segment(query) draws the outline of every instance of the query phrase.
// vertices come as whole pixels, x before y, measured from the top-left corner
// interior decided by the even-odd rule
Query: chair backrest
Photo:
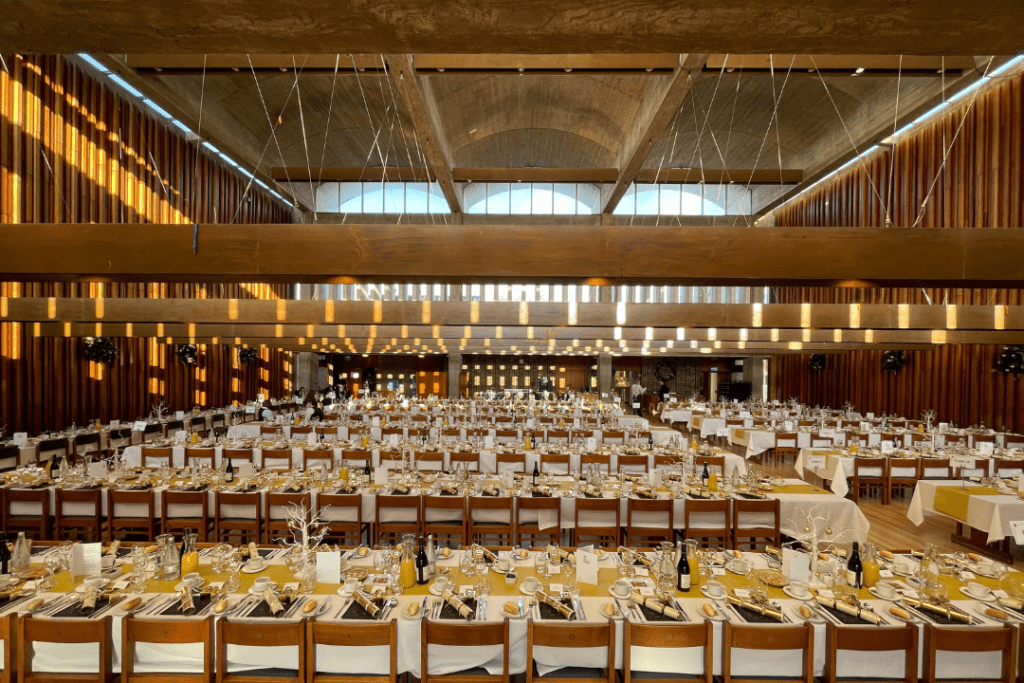
[[[540,461],[539,468],[541,473],[565,474],[569,472],[570,458],[569,454],[551,454],[545,453],[540,455]]]
[[[696,467],[701,467],[707,463],[709,471],[717,469],[717,475],[720,477],[725,476],[725,458],[724,454],[719,456],[696,456],[694,459]]]
[[[776,438],[776,452],[781,449],[792,450],[796,451],[798,442],[798,433],[776,433],[775,440]]]
[[[953,479],[956,475],[955,470],[952,466],[949,458],[921,458],[920,462],[919,479]]]
[[[738,549],[740,542],[739,538],[750,539],[774,539],[773,545],[778,545],[781,539],[780,520],[781,503],[778,499],[770,500],[746,500],[737,498],[733,503],[733,542]],[[758,545],[752,540],[747,540],[752,547]]]
[[[287,519],[287,511],[295,507],[305,507],[307,520],[311,511],[311,494],[296,492],[267,492],[264,496],[264,518],[267,523],[274,522],[280,522]]]
[[[360,462],[358,461],[368,461],[372,463],[372,452],[368,450],[347,450],[343,452],[342,458],[345,460]]]
[[[514,471],[525,472],[526,466],[526,457],[525,453],[498,453],[495,455],[496,465],[496,469],[498,473],[510,468]]]
[[[173,452],[172,448],[162,448],[144,446],[141,450],[141,464],[145,467],[152,467],[151,462],[155,462],[169,467],[172,463],[172,458]]]
[[[777,678],[773,675],[771,680],[798,680],[804,683],[813,683],[813,627],[808,622],[798,626],[759,626],[735,625],[727,621],[724,625],[724,638],[722,648],[722,679],[724,683],[730,683],[734,677],[732,669],[732,649],[779,651],[779,650],[802,650],[800,677]],[[741,680],[754,680],[743,673]]]
[[[671,540],[674,533],[674,501],[670,499],[660,500],[645,500],[629,498],[627,504],[626,545],[651,545],[646,542],[636,543],[634,539],[645,541],[652,538],[664,538]],[[657,514],[657,520],[664,520],[665,524],[655,523],[646,515]],[[642,515],[647,518],[643,523],[639,520],[634,521],[634,515]]]
[[[887,477],[888,459],[884,458],[877,458],[861,457],[859,456],[854,458],[854,466],[853,477],[855,480],[860,479],[877,479]]]
[[[138,642],[172,645],[199,643],[203,645],[203,672],[198,674],[189,674],[175,673],[174,678],[181,681],[211,683],[214,679],[213,615],[201,620],[186,619],[145,621],[134,616],[125,617],[121,622],[122,636],[121,661],[121,683],[141,683],[154,679],[152,674],[135,674],[135,646]]]
[[[826,683],[836,683],[838,651],[880,652],[903,651],[904,669],[902,673],[897,670],[892,671],[895,675],[887,678],[891,680],[901,680],[910,683],[916,683],[918,679],[918,629],[916,625],[908,623],[904,627],[886,628],[838,627],[830,622],[826,622],[826,648],[825,667],[823,679]],[[858,677],[858,681],[866,680]]]
[[[507,511],[508,514],[506,522],[489,521],[485,524],[504,524],[511,525],[513,521],[512,517],[513,503],[513,498],[509,496],[500,496],[494,497],[478,496],[468,496],[468,516],[470,523],[479,523],[474,512],[479,510],[498,511],[498,512]]]
[[[268,461],[273,463],[273,467],[280,469],[290,469],[292,464],[292,449],[284,448],[282,449],[262,449],[261,454],[263,468],[267,468],[271,466]]]
[[[258,522],[261,516],[261,494],[258,492],[238,492],[218,491],[215,496],[215,512],[220,518],[222,509],[229,506],[234,507],[251,507],[254,512],[252,519]]]
[[[443,680],[444,676],[436,672],[438,662],[444,663],[448,658],[431,655],[431,646],[488,648],[486,659],[482,657],[480,661],[488,661],[494,658],[491,652],[495,647],[501,646],[503,664],[502,673],[498,675],[473,677],[474,681],[492,681],[504,683],[509,680],[509,623],[507,619],[497,623],[484,622],[460,623],[433,621],[423,618],[421,622],[420,653],[421,658],[420,683],[428,683],[432,680]]]
[[[303,621],[286,623],[276,622],[261,622],[257,624],[232,621],[228,618],[220,618],[216,624],[216,660],[217,680],[244,681],[289,680],[287,679],[269,679],[255,671],[251,676],[240,672],[227,675],[229,662],[227,655],[227,645],[237,645],[253,647],[297,646],[298,651],[296,683],[306,680],[306,627]]]
[[[626,436],[624,431],[602,431],[602,443],[613,443],[620,444],[625,443]]]
[[[890,480],[894,480],[915,481],[920,478],[920,469],[922,462],[920,458],[888,458],[888,471]]]
[[[397,682],[397,652],[397,620],[393,619],[382,623],[330,623],[308,618],[306,622],[307,657],[306,668],[309,683],[318,683],[322,680],[338,683],[345,681],[386,681],[393,683]],[[388,647],[388,661],[377,667],[364,666],[366,654],[356,658],[330,657],[335,673],[318,677],[317,654],[317,646],[333,646],[363,648]],[[345,673],[336,673],[336,667],[343,662],[347,664]],[[371,668],[389,672],[380,674],[367,673]]]
[[[111,617],[107,616],[99,619],[38,619],[27,615],[18,620],[17,633],[17,667],[20,680],[25,681],[94,681],[105,683],[112,681],[112,630]],[[96,643],[98,647],[97,673],[92,677],[80,673],[70,674],[50,673],[33,675],[34,642],[54,643],[59,645],[77,643]]]
[[[444,466],[444,453],[438,452],[414,452],[415,469],[423,471],[436,471],[443,470]]]
[[[223,449],[222,454],[222,460],[242,461],[253,462],[254,453],[252,449]]]
[[[15,621],[17,617],[15,612],[0,618],[0,640],[3,650],[0,660],[1,667],[0,672],[0,683],[10,683],[17,680],[15,663],[17,653],[15,633],[16,629]]]
[[[729,499],[721,500],[687,500],[684,510],[684,527],[687,538],[705,537],[709,535],[721,538],[721,534],[714,534],[710,532],[726,530],[726,536],[724,545],[728,546],[728,535],[731,531],[731,507]]]
[[[589,466],[596,465],[600,471],[606,474],[610,474],[610,455],[600,454],[584,454],[580,456],[581,469],[585,469]]]
[[[176,432],[184,429],[184,420],[174,420],[166,422],[164,433],[169,438],[173,438]]]
[[[532,683],[535,677],[542,681],[561,682],[577,678],[559,678],[557,672],[544,677],[534,676],[535,647],[570,649],[606,648],[605,659],[594,658],[595,668],[601,669],[604,674],[603,679],[611,683],[615,681],[616,671],[614,663],[615,647],[615,627],[612,621],[597,624],[587,623],[566,622],[557,624],[538,622],[530,618],[527,629],[527,682]]]
[[[1001,674],[999,679],[1005,683],[1014,682],[1016,656],[1014,627],[1008,625],[998,628],[941,628],[926,624],[924,628],[924,648],[923,653],[925,670],[924,680],[930,682],[936,681],[936,662],[937,652],[967,653],[988,652],[1001,652]]]
[[[212,467],[215,459],[215,450],[212,448],[185,448],[185,465],[203,464],[203,462],[208,462],[208,466]]]
[[[107,490],[107,516],[111,518],[120,517],[126,517],[130,516],[119,514],[119,509],[121,505],[145,505],[149,511],[143,515],[131,515],[131,517],[149,517],[155,515],[155,494],[153,490],[135,491],[124,491],[111,488]]]
[[[690,624],[642,624],[624,620],[623,649],[623,683],[631,683],[633,676],[632,647],[655,648],[663,650],[674,650],[697,647],[703,648],[703,669],[698,680],[702,680],[706,683],[711,683],[713,676],[713,645],[712,636],[713,628],[711,620]],[[656,673],[646,672],[641,680],[657,678]]]
[[[468,463],[470,471],[479,471],[480,467],[480,454],[471,452],[451,452],[449,454],[450,464],[454,467],[455,463]]]
[[[647,472],[649,465],[649,458],[645,455],[619,455],[617,459],[617,468],[620,473],[624,472],[629,473]]]
[[[570,432],[567,430],[548,430],[546,433],[546,441],[549,443],[564,442],[568,442],[570,437]]]

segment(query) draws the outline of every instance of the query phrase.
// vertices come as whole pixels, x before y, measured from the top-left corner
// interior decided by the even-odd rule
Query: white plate
[[[420,620],[423,615],[423,609],[420,609],[415,616],[408,615],[408,605],[406,605],[404,609],[401,610],[400,614],[402,618],[409,620]]]
[[[75,589],[75,593],[84,593],[87,588],[85,584],[79,584]],[[101,583],[97,584],[97,588],[101,589],[105,587],[110,583],[109,579],[104,579]]]
[[[986,597],[978,597],[970,593],[963,588],[961,588],[960,591],[966,597],[984,602],[993,602],[997,599],[990,590]]]
[[[611,596],[615,598],[624,600],[628,599],[630,594],[622,595],[614,591],[612,586],[608,586],[608,591]]]
[[[698,612],[702,617],[710,619],[717,621],[723,621],[727,620],[727,617],[723,611],[723,608],[712,602],[712,606],[715,607],[716,612],[714,616],[709,616],[704,612],[703,605],[699,608]]]
[[[241,569],[242,572],[248,574],[254,574],[259,573],[263,571],[269,567],[269,564],[265,561],[256,568],[251,566],[250,567],[250,563],[246,563]]]
[[[987,578],[995,578],[995,575],[992,571],[992,563],[970,563],[969,568],[971,571],[980,576]]]
[[[977,603],[974,607],[975,611],[981,616],[985,618],[1004,623],[1015,623],[1015,621],[1012,617],[1008,619],[1003,619],[985,614],[986,606]],[[996,608],[1008,614],[1013,614],[1002,607],[996,606]]]
[[[706,597],[713,600],[725,600],[728,595],[724,592],[718,596],[714,596],[707,592],[706,586],[702,585],[700,588],[702,594]]]
[[[256,595],[256,586],[252,586],[248,589],[248,593],[251,595]],[[270,587],[274,589],[276,593],[277,586],[277,582],[271,582]]]
[[[354,588],[352,591],[347,591],[343,584],[336,591],[339,596],[346,598],[350,597],[354,594],[355,590]]]
[[[519,591],[523,594],[529,596],[535,595],[537,591],[535,590],[532,591],[527,589],[523,583],[519,587]]]
[[[792,614],[798,619],[813,623],[822,623],[826,620],[821,613],[815,609],[809,608],[811,612],[811,616],[805,618],[800,614],[799,607],[795,607],[792,611]]]
[[[181,582],[175,585],[174,590],[180,592],[185,586],[185,582]],[[201,580],[200,582],[191,584],[190,588],[194,589],[202,585],[203,583]]]
[[[875,587],[868,588],[870,594],[876,598],[890,602],[895,602],[900,599],[900,595],[898,592],[894,593],[892,597],[887,597],[882,595],[876,591]]]
[[[431,595],[440,596],[442,595],[442,589],[437,587],[436,582],[429,585],[428,591]],[[451,586],[450,582],[447,586]]]
[[[504,576],[510,569],[514,569],[514,567],[509,567],[505,570],[501,570],[492,565],[491,570],[495,573],[501,576]]]
[[[790,587],[787,585],[782,588],[783,592],[790,597],[799,600],[807,601],[812,599],[814,597],[808,592],[801,596],[797,595],[791,591]]]
[[[501,609],[501,615],[507,618],[512,619],[524,618],[527,615],[524,613],[519,613],[517,610],[517,613],[510,613],[503,608]]]

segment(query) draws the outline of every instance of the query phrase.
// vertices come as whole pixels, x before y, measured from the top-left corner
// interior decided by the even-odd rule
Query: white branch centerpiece
[[[842,541],[852,531],[848,529],[835,534],[831,512],[826,516],[819,514],[817,504],[807,509],[797,509],[790,519],[791,528],[797,530],[796,537],[808,547],[810,552],[811,574],[818,574],[818,554],[821,550],[821,543],[826,544],[826,548]],[[803,519],[798,521],[798,517]]]
[[[322,543],[324,538],[329,531],[329,527],[323,520],[323,514],[330,506],[325,506],[312,514],[304,505],[292,503],[285,511],[285,515],[292,538],[281,542],[286,547],[291,548],[291,555],[299,557],[295,565],[297,577],[305,583],[310,576],[315,580],[316,572],[316,563],[312,559],[316,548]]]
[[[932,424],[935,417],[935,411],[931,409],[922,412],[921,418],[926,424],[926,429],[931,432],[932,429]]]

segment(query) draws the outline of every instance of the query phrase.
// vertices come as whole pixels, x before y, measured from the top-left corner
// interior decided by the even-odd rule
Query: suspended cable
[[[205,84],[207,68],[207,55],[204,53],[203,75],[202,73],[200,100],[197,127],[196,153],[193,168],[193,173],[190,185],[191,202],[193,210],[198,200],[198,189],[196,181],[198,174],[198,167],[200,155],[200,146],[202,143],[202,136],[201,129],[204,110],[205,90]],[[192,217],[193,222],[198,222],[198,214]]]
[[[309,149],[307,135],[304,120],[304,113],[301,96],[301,87],[299,81],[299,74],[294,54],[292,55],[293,65],[293,70],[295,77],[295,86],[300,118],[300,127],[302,135],[303,145],[307,166],[307,173],[309,180],[309,185],[311,194],[314,222],[318,223],[317,210],[317,202],[316,193],[314,189],[309,154]]]
[[[894,182],[895,154],[895,143],[890,150],[889,179],[887,197],[887,206],[892,203],[895,191]],[[901,80],[903,55],[900,55],[897,80],[893,130],[894,135],[898,127],[899,107],[899,103],[901,91]],[[885,223],[886,227],[893,227],[890,211],[886,210],[886,216]],[[942,77],[944,82],[944,57],[943,59]],[[943,87],[943,102],[944,100],[944,85]]]

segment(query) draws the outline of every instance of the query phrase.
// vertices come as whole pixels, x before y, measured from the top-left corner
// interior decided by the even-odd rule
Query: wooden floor
[[[912,495],[908,491],[903,498],[894,496],[889,505],[882,505],[879,498],[861,498],[859,507],[870,522],[869,541],[884,549],[922,549],[925,543],[934,543],[943,552],[964,551],[963,547],[953,543],[950,536],[956,529],[956,522],[940,516],[927,516],[921,526],[916,526],[906,517]],[[805,478],[796,472],[792,459],[781,465],[763,462],[763,455],[748,459],[772,476]],[[1015,567],[1024,569],[1024,555],[1011,543]],[[735,447],[726,447],[732,451],[742,455],[742,449]],[[655,416],[647,415],[652,424],[659,422]]]

